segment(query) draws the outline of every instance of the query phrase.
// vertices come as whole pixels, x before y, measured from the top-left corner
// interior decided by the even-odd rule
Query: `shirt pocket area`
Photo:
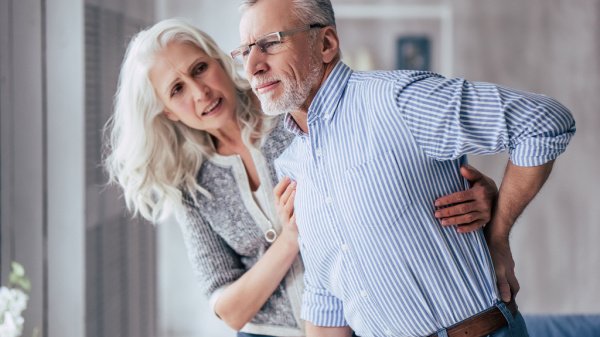
[[[398,220],[411,204],[411,198],[405,182],[406,176],[393,151],[389,150],[377,153],[362,163],[348,169],[344,174],[342,181],[343,187],[339,189],[342,198],[340,205],[345,220],[358,226],[378,227],[390,225]]]

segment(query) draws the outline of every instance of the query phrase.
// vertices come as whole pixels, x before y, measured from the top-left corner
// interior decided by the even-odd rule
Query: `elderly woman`
[[[122,187],[127,206],[133,213],[155,222],[169,210],[175,211],[184,237],[189,257],[202,287],[210,300],[212,310],[241,336],[256,334],[276,336],[304,336],[304,325],[300,318],[300,304],[303,287],[303,267],[298,252],[297,231],[293,217],[294,183],[284,178],[278,185],[273,162],[292,140],[293,135],[284,130],[281,118],[264,115],[246,80],[240,77],[233,62],[205,33],[177,18],[160,22],[136,35],[129,44],[121,69],[113,116],[107,125],[107,154],[104,161],[111,180]],[[478,228],[489,220],[491,202],[497,189],[491,180],[472,169],[463,169],[464,175],[474,183],[470,190],[444,199],[468,205],[476,220],[464,225],[464,212],[458,207],[444,208],[444,216],[449,224],[462,224],[469,230]]]

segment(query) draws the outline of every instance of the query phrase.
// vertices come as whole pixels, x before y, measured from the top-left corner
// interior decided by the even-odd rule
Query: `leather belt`
[[[494,307],[461,321],[446,329],[448,337],[477,337],[486,336],[507,325],[508,323],[502,312],[495,305]],[[505,304],[514,317],[518,309],[517,304],[513,301]],[[439,333],[434,333],[428,337],[437,337]]]

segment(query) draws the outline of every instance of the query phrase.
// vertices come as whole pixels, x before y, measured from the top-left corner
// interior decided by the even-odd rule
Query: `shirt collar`
[[[290,113],[287,113],[284,118],[284,128],[297,136],[303,136],[307,135],[304,132],[298,125],[295,121]]]
[[[308,110],[308,118],[307,122],[309,125],[313,123],[318,119],[331,120],[346,88],[347,83],[353,71],[346,65],[343,62],[339,61],[319,89]]]
[[[353,72],[351,68],[339,61],[319,89],[309,108],[307,124],[309,125],[313,123],[318,119],[331,120],[338,105],[350,77]],[[296,135],[301,136],[305,135],[290,114],[286,114],[284,121],[285,128]]]

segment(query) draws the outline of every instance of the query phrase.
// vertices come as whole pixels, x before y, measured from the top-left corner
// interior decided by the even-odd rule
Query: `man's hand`
[[[508,237],[504,238],[489,240],[488,244],[490,253],[495,269],[499,294],[502,301],[509,302],[515,297],[520,289],[519,283],[515,275],[515,266],[510,247]]]
[[[502,182],[492,220],[485,230],[485,234],[496,273],[499,295],[504,302],[509,302],[519,291],[520,287],[515,275],[515,265],[509,245],[509,234],[516,220],[528,204],[540,190],[550,174],[553,164],[553,160],[542,165],[533,167],[520,167],[513,164],[509,160]]]
[[[440,198],[435,201],[435,206],[439,208],[435,213],[435,216],[440,219],[443,226],[457,226],[457,231],[461,233],[465,233],[474,231],[484,226],[490,221],[498,192],[498,190],[494,181],[480,172],[470,165],[463,165],[460,170],[462,176],[469,181],[471,188],[466,191],[457,192]]]

